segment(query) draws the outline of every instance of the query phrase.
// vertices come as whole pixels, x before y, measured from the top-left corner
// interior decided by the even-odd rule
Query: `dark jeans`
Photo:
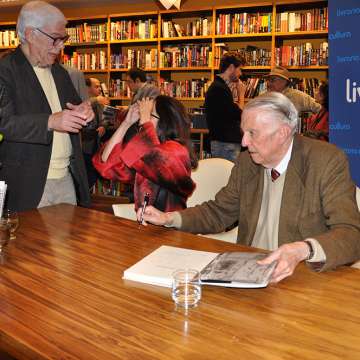
[[[223,158],[231,161],[234,162],[241,151],[241,144],[239,143],[229,143],[217,141],[211,141],[211,153],[212,157]]]

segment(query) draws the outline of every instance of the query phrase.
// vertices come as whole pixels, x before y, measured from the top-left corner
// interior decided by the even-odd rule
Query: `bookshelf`
[[[16,30],[15,32],[16,27],[16,23],[10,22],[3,22],[5,23],[0,23],[0,51],[10,49],[16,48],[18,44],[18,40],[16,36]]]
[[[233,6],[215,6],[182,10],[156,11],[110,14],[68,19],[68,29],[71,39],[65,46],[63,53],[64,62],[83,70],[86,77],[95,76],[108,87],[111,101],[114,105],[128,105],[130,95],[126,89],[125,74],[129,67],[136,66],[143,68],[162,89],[163,93],[176,97],[188,107],[203,104],[205,91],[216,75],[221,55],[227,50],[236,50],[243,54],[247,60],[247,64],[243,69],[244,79],[260,79],[275,65],[282,65],[288,68],[294,77],[324,79],[328,78],[327,11],[327,0],[265,0]],[[15,48],[13,37],[16,23],[0,23],[0,50]]]

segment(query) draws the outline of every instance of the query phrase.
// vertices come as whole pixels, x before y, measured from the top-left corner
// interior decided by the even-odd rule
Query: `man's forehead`
[[[46,24],[41,27],[43,30],[50,34],[61,35],[63,35],[66,29],[65,27],[65,23],[62,21],[58,21],[58,22]]]
[[[268,110],[270,109],[257,108],[253,108],[248,110],[245,109],[243,113],[242,122],[245,126],[245,122],[248,125],[255,126],[260,125],[258,126],[263,126],[270,123],[276,123],[277,121],[275,114]]]

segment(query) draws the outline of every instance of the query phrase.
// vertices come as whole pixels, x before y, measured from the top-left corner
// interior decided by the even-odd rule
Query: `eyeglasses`
[[[152,113],[151,116],[159,120],[161,118],[157,115]]]
[[[56,47],[62,43],[63,44],[68,40],[70,36],[68,34],[62,37],[54,37],[50,35],[38,28],[35,29],[38,31],[49,38],[53,40],[53,42],[52,46],[55,47]]]

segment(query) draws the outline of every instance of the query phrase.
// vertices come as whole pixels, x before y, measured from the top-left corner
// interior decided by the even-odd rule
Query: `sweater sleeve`
[[[117,144],[113,149],[108,158],[106,162],[103,162],[101,158],[105,145],[101,147],[99,151],[95,154],[92,160],[94,166],[102,177],[112,180],[117,180],[121,181],[125,183],[133,183],[135,178],[135,171],[127,167],[120,156],[123,151],[123,147],[122,144]]]

